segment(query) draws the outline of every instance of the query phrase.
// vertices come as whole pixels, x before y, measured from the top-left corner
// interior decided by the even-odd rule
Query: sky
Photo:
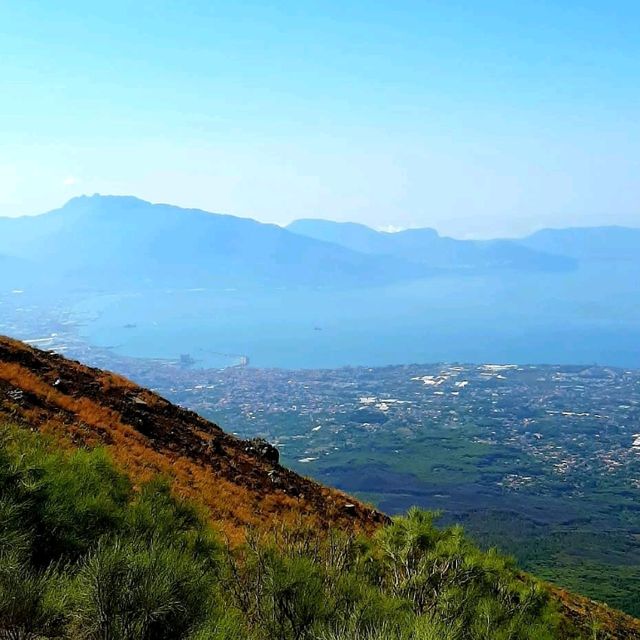
[[[0,0],[0,216],[42,213],[82,193],[129,194],[149,200],[245,216],[282,225],[301,216],[354,221],[385,229],[427,226],[457,237],[519,236],[542,227],[607,224],[640,225],[640,4],[635,0],[439,0],[219,2],[215,0],[108,2]]]

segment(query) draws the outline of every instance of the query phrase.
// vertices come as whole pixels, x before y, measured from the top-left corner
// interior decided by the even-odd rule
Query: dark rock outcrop
[[[246,452],[255,454],[266,461],[274,465],[278,465],[280,456],[278,449],[263,438],[255,438],[245,442],[245,448],[244,446]]]

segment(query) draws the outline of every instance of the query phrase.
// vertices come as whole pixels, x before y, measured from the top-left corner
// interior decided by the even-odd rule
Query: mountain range
[[[315,219],[303,219],[292,222],[287,228],[297,234],[337,244],[365,254],[383,256],[393,256],[436,269],[472,272],[507,269],[522,270],[563,271],[575,267],[575,259],[562,254],[561,246],[554,251],[534,248],[513,240],[490,240],[486,241],[460,240],[440,236],[436,230],[428,228],[412,229],[396,232],[377,231],[364,225],[353,223],[341,223]]]
[[[0,286],[54,286],[62,288],[120,289],[130,287],[256,287],[347,287],[377,285],[423,278],[442,273],[471,274],[507,271],[567,272],[582,262],[598,260],[637,260],[640,253],[640,230],[609,227],[586,229],[544,230],[520,240],[471,241],[442,237],[434,229],[412,229],[395,233],[380,232],[360,224],[301,219],[285,228],[248,219],[161,204],[153,204],[133,197],[93,195],[74,198],[59,209],[35,216],[0,218]]]
[[[424,276],[426,272],[421,266],[393,257],[380,258],[356,252],[340,246],[297,235],[275,225],[262,224],[252,220],[165,205],[156,205],[131,197],[91,196],[75,198],[59,209],[38,216],[0,219],[0,254],[11,260],[21,259],[32,281],[59,286],[109,288],[149,286],[203,286],[220,287],[244,285],[305,286],[325,285],[336,281],[349,286],[365,283],[379,284],[401,279]]]

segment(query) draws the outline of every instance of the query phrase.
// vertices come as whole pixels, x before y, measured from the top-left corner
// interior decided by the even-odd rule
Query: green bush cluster
[[[539,640],[558,637],[557,619],[544,591],[531,580],[519,575],[511,561],[492,551],[482,552],[467,540],[459,527],[437,529],[434,514],[414,509],[368,539],[333,531],[319,533],[302,525],[262,535],[248,531],[246,545],[232,549],[213,532],[196,508],[173,497],[168,482],[158,479],[136,488],[116,470],[102,450],[56,453],[41,436],[6,427],[0,442],[0,637],[101,639],[286,640]]]

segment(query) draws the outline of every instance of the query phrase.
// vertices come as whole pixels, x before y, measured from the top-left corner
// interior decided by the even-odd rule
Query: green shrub
[[[73,595],[71,604],[73,637],[106,640],[114,638],[126,638],[167,640],[184,637],[216,611],[215,580],[205,564],[189,553],[162,544],[116,540],[100,544],[82,560],[72,585]]]
[[[542,640],[559,637],[555,613],[545,592],[531,579],[519,575],[513,561],[493,551],[482,552],[467,539],[459,527],[436,528],[436,514],[413,509],[378,532],[373,538],[357,538],[338,531],[318,532],[303,526],[275,531],[265,537],[249,530],[246,544],[238,549],[225,548],[196,507],[173,496],[169,480],[157,478],[136,489],[112,464],[103,450],[79,451],[65,454],[55,451],[42,436],[7,428],[0,436],[0,637],[80,638],[95,640],[429,640]]]

